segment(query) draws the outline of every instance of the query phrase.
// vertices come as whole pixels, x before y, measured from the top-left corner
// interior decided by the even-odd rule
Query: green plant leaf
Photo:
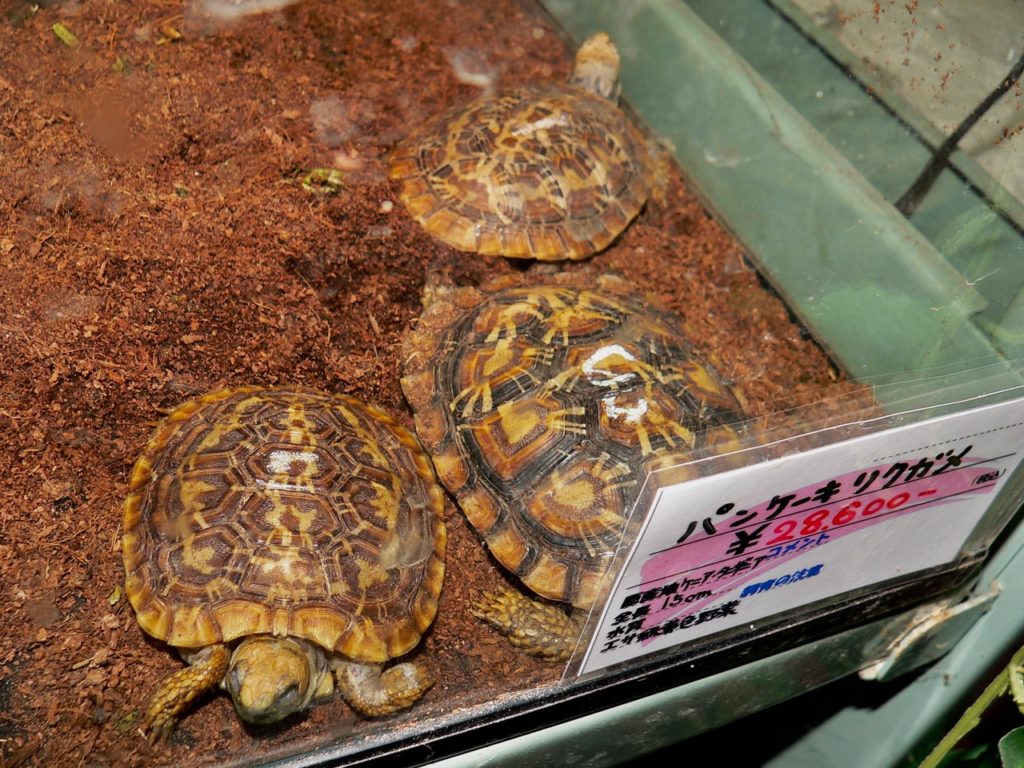
[[[926,758],[921,764],[920,768],[937,768],[945,756],[950,753],[959,742],[965,736],[980,723],[982,716],[993,702],[998,698],[1008,692],[1010,687],[1008,670],[1014,665],[1012,661],[1010,666],[1003,669],[971,705],[960,719]],[[1024,652],[1023,648],[1018,654]],[[1018,659],[1016,654],[1013,659]]]
[[[1003,768],[994,744],[985,743],[951,751],[941,762],[940,768]]]
[[[1018,727],[1008,733],[999,740],[999,752],[1001,757],[1003,768],[1020,768],[1024,767],[1024,727]]]

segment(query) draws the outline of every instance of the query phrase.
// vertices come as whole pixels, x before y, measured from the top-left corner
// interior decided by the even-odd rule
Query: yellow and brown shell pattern
[[[582,259],[607,247],[640,211],[652,191],[657,160],[647,139],[615,103],[577,84],[531,86],[501,96],[483,98],[429,121],[393,151],[390,176],[402,183],[400,197],[412,215],[430,234],[457,249],[484,254],[545,260]]]
[[[381,411],[350,397],[300,389],[243,387],[213,392],[181,405],[161,423],[134,468],[125,510],[123,546],[127,593],[145,632],[174,646],[200,647],[258,633],[303,638],[357,661],[381,662],[409,651],[434,619],[444,572],[443,496],[427,457],[415,436]]]
[[[695,458],[740,447],[742,437],[732,424],[741,419],[742,404],[710,364],[697,358],[675,319],[631,291],[625,281],[605,275],[588,289],[571,286],[580,276],[562,274],[544,284],[519,287],[502,280],[483,287],[439,290],[405,344],[403,389],[414,410],[418,434],[434,460],[436,470],[497,559],[537,594],[585,608],[593,603],[643,479],[643,469],[673,453]]]

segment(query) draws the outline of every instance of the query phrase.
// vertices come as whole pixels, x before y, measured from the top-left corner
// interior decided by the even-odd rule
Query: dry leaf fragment
[[[80,41],[77,37],[68,27],[61,23],[58,22],[52,25],[52,30],[57,37],[66,45],[73,48],[78,46]]]

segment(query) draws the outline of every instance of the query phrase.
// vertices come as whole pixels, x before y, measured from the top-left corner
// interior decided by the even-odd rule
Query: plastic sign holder
[[[614,583],[599,615],[590,618],[590,640],[573,672],[582,675],[740,627],[751,632],[766,620],[828,601],[841,601],[851,592],[956,563],[971,549],[972,535],[1019,462],[1024,441],[1024,402],[1023,398],[949,414],[682,482],[673,482],[673,469],[651,473],[636,514],[644,517],[634,541],[620,557]]]

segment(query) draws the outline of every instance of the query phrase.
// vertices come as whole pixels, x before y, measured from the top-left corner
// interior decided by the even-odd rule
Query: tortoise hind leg
[[[372,717],[387,715],[410,706],[432,686],[434,681],[421,667],[409,662],[394,665],[385,670],[379,664],[361,663],[338,660],[334,665],[339,692],[350,706],[363,716]]]
[[[150,698],[145,715],[145,725],[151,743],[166,742],[170,736],[179,715],[197,698],[220,683],[228,668],[230,654],[225,645],[214,645],[200,652],[190,659],[190,666],[177,671],[165,679]]]
[[[584,616],[577,612],[569,614],[560,608],[531,599],[514,590],[506,589],[496,594],[484,593],[481,599],[474,604],[472,614],[487,623],[506,636],[513,645],[527,653],[552,661],[568,661],[577,644],[583,627]]]

